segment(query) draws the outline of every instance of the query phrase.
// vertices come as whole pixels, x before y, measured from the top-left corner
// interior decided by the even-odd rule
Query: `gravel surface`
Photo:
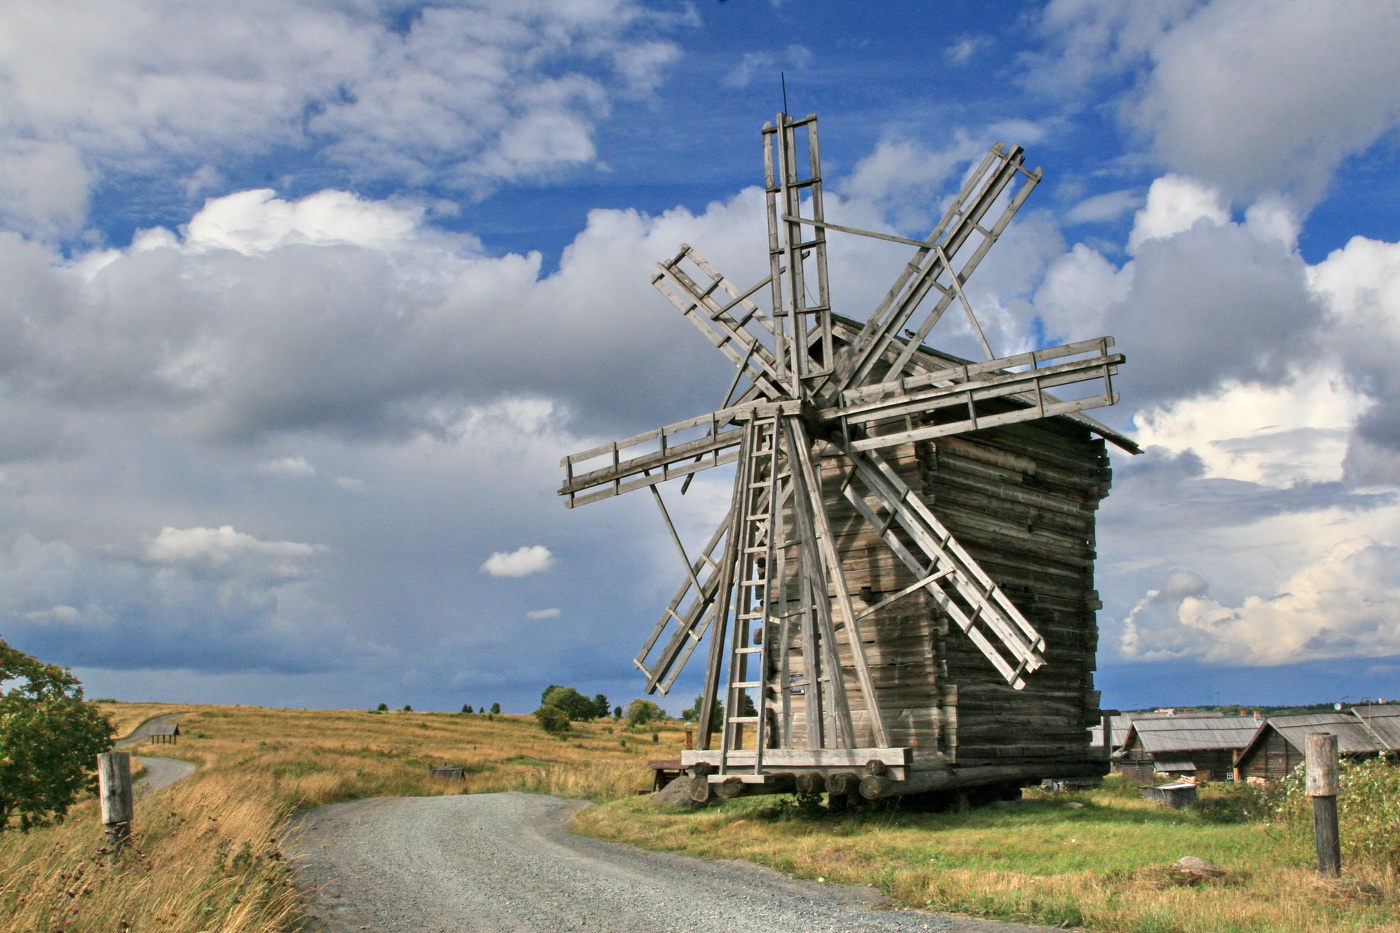
[[[195,765],[189,762],[173,759],[141,756],[140,760],[146,765],[146,774],[137,782],[136,793],[142,793],[142,786],[149,791],[159,790],[194,774],[196,770]]]
[[[742,862],[711,862],[570,835],[564,825],[586,803],[545,796],[508,793],[417,798],[378,798],[325,806],[303,814],[294,822],[285,845],[305,886],[313,893],[313,928],[328,933],[554,933],[558,931],[604,931],[608,933],[893,933],[908,931],[951,933],[1029,933],[1037,928],[906,911],[881,910],[879,895],[871,889],[795,881],[779,873]]]

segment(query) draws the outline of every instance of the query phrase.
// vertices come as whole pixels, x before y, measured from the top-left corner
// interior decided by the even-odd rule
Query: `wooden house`
[[[1394,747],[1386,742],[1356,710],[1330,712],[1317,712],[1271,717],[1261,725],[1252,739],[1240,752],[1236,766],[1237,779],[1255,782],[1275,780],[1284,777],[1306,760],[1307,736],[1312,733],[1329,733],[1337,736],[1340,756],[1360,759],[1373,757]],[[1400,716],[1379,717],[1386,728],[1393,724],[1400,725]]]
[[[1153,716],[1134,719],[1123,746],[1114,756],[1116,768],[1131,779],[1144,783],[1152,782],[1157,776],[1190,777],[1203,781],[1231,781],[1237,756],[1259,729],[1261,722],[1253,717],[1187,713],[1168,716]]]

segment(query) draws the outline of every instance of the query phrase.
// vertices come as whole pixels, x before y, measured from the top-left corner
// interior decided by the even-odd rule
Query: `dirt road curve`
[[[287,846],[304,884],[318,892],[312,911],[324,933],[553,933],[572,930],[611,933],[859,933],[1023,933],[1043,929],[875,908],[879,897],[871,890],[795,881],[777,873],[742,863],[714,863],[577,837],[564,830],[568,818],[585,804],[552,797],[510,793],[419,798],[379,798],[326,806],[304,814],[295,823]]]

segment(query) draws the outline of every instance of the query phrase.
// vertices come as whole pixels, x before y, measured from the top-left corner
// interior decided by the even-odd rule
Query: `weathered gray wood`
[[[566,458],[563,494],[573,506],[694,474],[722,462],[740,463],[730,518],[695,561],[684,552],[663,505],[663,519],[683,556],[686,579],[637,658],[650,690],[667,690],[701,640],[709,637],[699,745],[735,794],[761,792],[768,775],[783,767],[888,780],[909,793],[912,775],[936,771],[955,788],[982,780],[1029,780],[1069,768],[1100,774],[1105,763],[1083,728],[1100,704],[1092,679],[1099,598],[1093,586],[1095,511],[1113,475],[1098,434],[1132,450],[1133,443],[1082,414],[1115,399],[1112,382],[1122,358],[1107,337],[971,364],[921,345],[954,300],[977,322],[963,285],[1039,179],[1016,148],[994,147],[866,323],[835,314],[826,281],[825,220],[815,117],[795,120],[782,113],[764,132],[770,270],[767,280],[742,292],[689,246],[661,266],[657,286],[737,368],[720,411]],[[881,747],[934,756],[925,769],[866,758],[835,766],[789,764],[785,755]],[[1049,389],[1086,380],[1103,381],[1098,396],[1060,400]],[[712,744],[705,728],[722,689],[727,700],[723,741]],[[740,441],[760,420],[783,427],[757,443]],[[752,697],[756,713],[744,716],[743,699]]]
[[[1328,733],[1312,733],[1307,736],[1305,782],[1307,795],[1312,796],[1317,872],[1324,877],[1338,877],[1341,869],[1341,860],[1337,800],[1340,790],[1338,740],[1336,735]]]
[[[123,752],[110,752],[97,755],[101,820],[106,825],[130,822],[133,817],[133,804],[130,754]]]
[[[891,767],[908,767],[912,762],[912,750],[906,747],[896,748],[859,748],[845,749],[835,748],[813,749],[765,749],[764,758],[770,766],[780,769],[801,767],[824,768],[864,768],[871,760],[877,760]],[[683,766],[688,768],[701,763],[718,763],[716,751],[697,750],[682,750],[681,759]],[[752,760],[753,750],[736,750],[730,755],[741,761],[746,757]]]

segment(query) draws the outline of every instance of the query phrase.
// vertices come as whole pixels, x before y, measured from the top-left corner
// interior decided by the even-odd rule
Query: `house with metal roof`
[[[1261,721],[1251,716],[1226,716],[1215,713],[1197,714],[1184,713],[1174,715],[1134,718],[1122,747],[1114,756],[1116,768],[1133,780],[1148,783],[1161,774],[1177,778],[1189,777],[1204,781],[1232,779],[1236,756],[1248,744],[1260,727]]]
[[[1351,708],[1351,712],[1363,721],[1371,731],[1383,744],[1387,750],[1400,751],[1400,704],[1388,703],[1377,705],[1357,706]]]
[[[1386,741],[1360,710],[1317,712],[1271,717],[1259,727],[1256,734],[1240,753],[1236,767],[1237,777],[1249,781],[1267,781],[1282,778],[1304,761],[1308,735],[1312,733],[1329,733],[1337,736],[1339,756],[1361,759],[1374,757],[1380,752],[1396,749],[1397,745]],[[1400,732],[1400,709],[1392,715],[1371,717],[1385,730]]]

